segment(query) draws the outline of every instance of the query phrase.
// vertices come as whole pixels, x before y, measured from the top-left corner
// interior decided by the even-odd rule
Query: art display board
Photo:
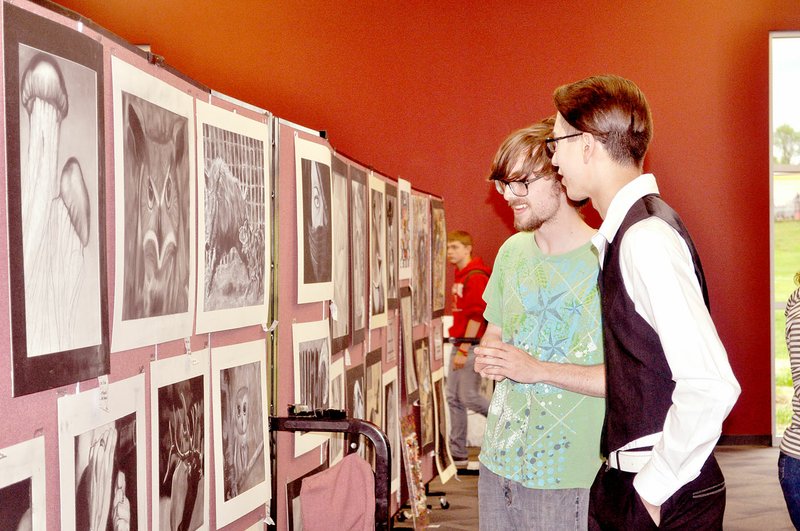
[[[292,323],[292,338],[294,358],[294,399],[293,403],[308,406],[312,411],[328,409],[330,402],[329,398],[330,376],[330,327],[328,319],[319,321],[303,323]],[[322,445],[329,439],[328,434],[309,432],[294,432],[294,457],[298,456]]]
[[[269,172],[270,129],[266,123],[254,120],[198,100],[196,104],[197,126],[198,210],[198,249],[203,250],[198,257],[196,331],[201,333],[269,323],[268,306],[271,282],[271,215],[270,210],[271,182]]]
[[[112,337],[112,353],[191,336],[193,331],[195,284],[195,172],[194,98],[184,92],[112,55],[115,192],[115,289]]]
[[[92,38],[4,2],[3,38],[5,49],[5,99],[9,262],[14,396],[33,393],[107,374],[110,370],[106,286],[105,211],[104,106],[103,47]]]
[[[146,527],[147,517],[146,451],[147,447],[146,431],[145,380],[144,373],[130,378],[76,394],[64,396],[58,399],[58,429],[60,478],[61,528],[65,530],[102,529],[124,526],[134,529]],[[108,493],[98,499],[98,492]]]
[[[331,205],[331,152],[327,145],[308,141],[295,134],[294,142],[295,146],[296,196],[297,214],[297,304],[333,299]]]
[[[210,471],[210,367],[209,350],[204,350],[154,361],[150,364],[151,462],[151,495],[152,529],[210,529],[209,513]]]
[[[211,354],[215,493],[216,524],[220,527],[225,526],[256,508],[269,503],[271,492],[270,452],[268,431],[267,398],[266,344],[263,340],[213,348]]]
[[[44,437],[40,436],[0,450],[0,501],[0,529],[29,529],[33,531],[47,531],[46,500],[45,450]]]

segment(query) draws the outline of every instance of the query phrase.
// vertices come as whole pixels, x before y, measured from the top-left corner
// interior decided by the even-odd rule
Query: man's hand
[[[499,341],[484,342],[480,347],[476,347],[476,370],[484,377],[497,381],[501,381],[506,378],[522,383],[536,383],[543,380],[543,373],[544,365],[538,360],[534,358],[527,352],[507,343]]]
[[[648,513],[657,527],[660,525],[660,506],[653,505],[648,502],[637,494],[642,502]]]
[[[453,358],[453,370],[458,370],[462,369],[465,365],[467,360],[467,355],[461,354],[459,350],[455,350]]]

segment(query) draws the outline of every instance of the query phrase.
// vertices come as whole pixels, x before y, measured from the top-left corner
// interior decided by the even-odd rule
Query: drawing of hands
[[[130,500],[125,496],[126,482],[125,474],[121,471],[117,473],[116,487],[114,491],[112,518],[114,531],[130,531]]]
[[[117,432],[116,427],[112,426],[103,430],[99,437],[94,440],[90,448],[88,465],[90,476],[89,496],[90,510],[90,531],[101,531],[105,530],[110,510],[113,468],[117,439]]]

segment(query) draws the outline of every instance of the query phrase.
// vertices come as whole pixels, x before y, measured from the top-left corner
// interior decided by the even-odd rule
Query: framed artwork
[[[366,172],[354,166],[350,166],[350,217],[352,289],[351,315],[352,331],[351,344],[357,344],[364,341],[367,324],[367,251],[368,235],[367,214],[367,187]]]
[[[385,189],[386,238],[386,265],[387,287],[387,301],[389,309],[396,309],[399,305],[399,294],[398,290],[399,284],[399,214],[397,185],[389,180],[384,183]]]
[[[410,506],[415,529],[427,529],[430,515],[427,505],[427,498],[423,476],[420,452],[413,414],[409,414],[401,418],[402,452],[406,480]]]
[[[309,141],[302,138],[295,132],[295,147],[298,265],[298,304],[329,300],[333,298],[332,243],[331,153],[327,145]]]
[[[414,346],[414,354],[417,373],[417,377],[419,382],[419,398],[421,427],[420,432],[420,446],[424,454],[435,449],[435,418],[429,354],[428,338],[424,337],[415,341]]]
[[[103,52],[101,43],[71,29],[25,11],[9,3],[4,3],[5,97],[10,296],[13,369],[13,396],[20,396],[84,380],[110,372],[106,285],[104,120]]]
[[[415,363],[413,339],[411,292],[409,286],[402,286],[400,290],[400,351],[401,358],[397,365],[402,366],[403,379],[406,401],[409,403],[413,402],[418,396],[418,383]]]
[[[444,386],[444,370],[439,367],[432,375],[436,432],[435,439],[435,462],[438,474],[443,484],[456,475],[456,467],[451,455],[449,444],[449,430],[450,426],[449,411]]]
[[[343,159],[334,156],[332,160],[332,192],[333,264],[334,286],[333,301],[330,307],[332,352],[339,352],[349,346],[350,336],[350,251],[349,187],[348,166]]]
[[[398,332],[398,314],[396,309],[390,309],[387,314],[386,341],[386,362],[390,365],[394,364],[397,358],[397,354],[399,341]]]
[[[383,406],[382,401],[383,397],[382,374],[382,352],[380,347],[367,354],[365,368],[365,398],[366,420],[374,424],[384,432],[386,427],[383,424]],[[369,442],[366,446],[367,462],[374,463],[374,446]]]
[[[209,429],[210,421],[210,375],[209,350],[204,350],[188,355],[181,355],[150,362],[151,445],[151,487],[152,529],[209,529],[210,457]]]
[[[195,286],[195,256],[194,101],[191,96],[113,56],[111,56],[113,95],[115,178],[115,286],[112,352],[120,351],[191,336],[193,327]]]
[[[445,221],[445,213],[443,201],[436,199],[430,200],[432,225],[431,230],[432,243],[431,250],[432,302],[432,318],[443,316],[446,302],[445,288],[446,278],[446,269],[447,235]]]
[[[400,466],[401,460],[400,443],[399,410],[398,382],[397,378],[398,372],[397,367],[393,367],[382,374],[383,386],[383,401],[384,405],[382,427],[388,438],[391,451],[391,467],[390,492],[394,493],[399,490],[400,482]]]
[[[345,388],[344,375],[344,357],[342,356],[330,364],[330,409],[345,411],[345,397],[344,392]],[[344,457],[344,434],[340,433],[331,433],[329,436],[329,461],[331,467],[336,464]]]
[[[412,299],[413,315],[412,324],[417,325],[428,321],[430,317],[431,303],[431,260],[430,256],[431,230],[429,200],[426,196],[412,194],[413,234],[412,264],[413,270],[411,282],[413,295]]]
[[[439,361],[444,359],[444,350],[443,327],[441,320],[437,320],[431,325],[434,360]]]
[[[266,344],[264,340],[214,348],[212,355],[212,385],[214,461],[216,521],[218,527],[225,526],[258,507],[269,504],[271,493],[271,481],[267,410]]]
[[[77,394],[64,396],[58,399],[61,528],[67,530],[138,528],[147,527],[146,470],[146,437],[145,378],[143,373],[133,377]]]
[[[329,408],[330,401],[329,397],[331,348],[330,343],[330,322],[326,319],[321,321],[305,323],[293,323],[292,327],[294,362],[294,403],[307,405],[313,410],[321,410]],[[327,434],[312,432],[295,432],[294,456],[297,457],[325,443],[330,438]]]
[[[43,531],[47,531],[46,512],[46,493],[45,454],[44,437],[40,436],[0,450],[0,489],[0,529]]]
[[[398,227],[399,231],[398,238],[399,264],[399,280],[411,279],[412,261],[411,257],[412,251],[412,229],[411,206],[411,186],[409,181],[398,178],[397,186],[398,188],[398,219],[399,223]]]
[[[270,322],[268,311],[270,276],[270,201],[269,154],[270,139],[268,125],[197,100],[196,109],[198,138],[197,149],[197,168],[202,170],[202,179],[198,174],[198,248],[203,250],[198,259],[197,306],[196,331],[200,333],[236,328]]]
[[[345,405],[348,417],[362,419],[366,419],[365,392],[365,372],[363,364],[357,364],[346,370],[345,377]],[[364,449],[366,445],[361,443],[358,452],[360,456],[365,457],[365,453]]]
[[[302,487],[302,483],[304,479],[315,475],[328,469],[327,465],[323,463],[305,474],[291,481],[286,484],[287,515],[288,531],[300,531],[303,529],[301,501],[300,494]]]
[[[369,322],[370,330],[386,326],[387,298],[386,252],[385,205],[384,181],[371,173],[369,181],[369,202],[370,226],[369,251],[370,263],[369,286],[370,314]]]

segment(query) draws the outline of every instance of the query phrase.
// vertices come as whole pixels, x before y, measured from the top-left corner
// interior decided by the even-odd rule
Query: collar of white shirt
[[[643,174],[629,182],[619,190],[612,200],[606,213],[605,218],[598,231],[592,238],[592,242],[597,249],[602,267],[604,254],[607,243],[612,242],[621,224],[633,203],[646,195],[659,193],[655,177],[652,173]]]

